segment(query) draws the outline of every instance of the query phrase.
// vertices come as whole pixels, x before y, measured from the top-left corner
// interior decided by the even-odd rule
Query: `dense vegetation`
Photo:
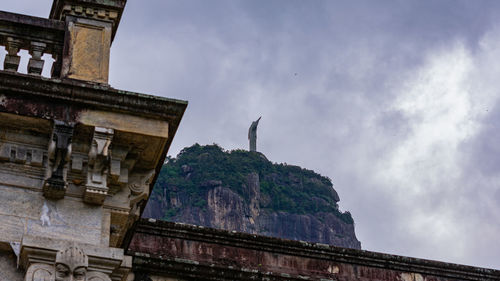
[[[247,175],[253,172],[259,174],[261,198],[268,198],[260,201],[260,209],[272,211],[282,211],[297,214],[313,214],[319,212],[332,212],[347,223],[352,224],[353,220],[349,212],[341,213],[337,205],[338,197],[329,178],[321,176],[313,171],[290,165],[282,164],[275,164],[269,161],[260,153],[241,150],[225,151],[216,144],[203,146],[196,144],[182,150],[176,158],[168,158],[166,163],[163,167],[156,183],[153,193],[164,194],[166,188],[167,197],[175,195],[170,192],[181,192],[186,193],[191,205],[203,209],[207,207],[204,198],[208,181],[218,181],[224,186],[239,194],[245,200],[249,200],[244,188],[247,183]],[[166,210],[165,219],[175,215],[176,209]]]

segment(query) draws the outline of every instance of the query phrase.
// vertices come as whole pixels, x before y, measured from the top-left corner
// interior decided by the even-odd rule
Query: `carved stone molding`
[[[127,189],[123,190],[115,196],[120,203],[120,208],[111,208],[110,246],[115,247],[120,247],[127,231],[133,224],[136,221],[140,218],[140,210],[142,205],[148,197],[150,189],[150,185],[155,175],[155,170],[151,169],[152,170],[139,171],[133,171],[129,174]]]
[[[140,218],[140,209],[142,202],[147,201],[150,191],[150,185],[153,180],[155,174],[155,170],[151,169],[140,173],[135,173],[131,175],[129,184],[128,186],[131,192],[130,197],[130,205],[131,209],[129,215],[130,224],[131,224]]]
[[[50,281],[54,280],[54,266],[52,265],[39,263],[35,263],[30,266],[27,271],[25,277],[25,281],[39,281],[37,280],[46,281]]]
[[[65,281],[70,280],[77,281],[81,280],[90,281],[101,281],[124,280],[130,271],[131,267],[131,257],[124,255],[122,249],[104,247],[87,244],[77,243],[69,241],[29,236],[25,236],[21,245],[20,264],[26,271],[25,281]]]
[[[71,157],[72,145],[72,140],[74,128],[74,124],[68,124],[61,121],[55,120],[51,139],[48,146],[47,153],[48,160],[43,188],[43,193],[45,197],[52,199],[60,199],[64,197],[67,187],[67,178],[68,164]]]
[[[130,199],[130,205],[131,207],[135,206],[139,202],[148,198],[149,192],[149,187],[153,179],[156,171],[152,169],[147,171],[133,173],[129,178],[129,182],[128,186],[130,190],[131,194]]]
[[[0,161],[7,162],[11,162],[21,164],[27,164],[32,166],[41,167],[43,163],[43,150],[34,148],[29,148],[24,145],[20,144],[4,143],[0,143]]]
[[[61,18],[65,19],[64,18],[69,15],[75,16],[79,16],[92,19],[110,21],[116,24],[115,22],[118,18],[120,11],[113,9],[109,9],[90,7],[85,7],[81,5],[72,5],[66,4],[62,9],[62,13]]]
[[[102,272],[94,271],[87,272],[88,266],[88,257],[79,247],[69,247],[60,251],[56,255],[55,265],[53,265],[38,263],[31,264],[26,272],[25,281],[67,281],[71,280],[74,281],[112,281],[112,279],[106,274]]]
[[[112,183],[122,186],[128,183],[128,174],[131,167],[125,162],[129,149],[122,147],[113,147],[111,154],[110,171],[110,178]]]
[[[88,166],[86,186],[84,197],[84,201],[91,204],[103,204],[109,189],[107,183],[107,178],[109,169],[110,157],[110,146],[113,138],[114,130],[106,128],[96,127],[95,128],[88,155]]]
[[[55,267],[55,281],[84,281],[86,280],[88,264],[88,259],[87,255],[83,251],[83,250],[75,246],[71,246],[59,251],[56,256]]]
[[[105,274],[100,272],[95,272],[89,272],[87,275],[87,281],[112,281],[112,280],[109,276]]]
[[[50,18],[61,20],[65,20],[66,17],[71,16],[110,22],[113,24],[113,38],[120,21],[120,20],[126,1],[122,0],[109,0],[105,1],[87,0],[54,0],[53,6],[50,13]]]

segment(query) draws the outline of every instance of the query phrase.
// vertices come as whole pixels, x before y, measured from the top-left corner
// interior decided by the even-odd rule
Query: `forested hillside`
[[[209,145],[203,146],[196,144],[183,150],[176,158],[170,158],[163,167],[143,216],[173,221],[279,237],[331,244],[360,249],[360,243],[355,237],[353,220],[349,212],[341,212],[338,207],[339,197],[333,187],[331,180],[312,171],[291,165],[271,163],[262,153],[241,150],[225,151],[217,145]]]

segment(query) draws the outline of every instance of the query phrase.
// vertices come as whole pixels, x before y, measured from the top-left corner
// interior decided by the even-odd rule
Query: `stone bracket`
[[[131,194],[130,199],[130,203],[131,207],[132,207],[141,201],[147,199],[149,194],[149,187],[153,179],[155,174],[155,169],[150,170],[139,173],[138,172],[134,173],[130,176],[130,182],[128,186],[130,190]]]
[[[136,220],[140,219],[140,208],[142,204],[148,197],[150,189],[150,185],[155,175],[155,169],[140,171],[134,171],[130,173],[129,178],[128,188],[120,195],[126,203],[119,208],[111,208],[111,223],[110,246],[119,247],[123,241],[126,233]]]
[[[48,160],[43,188],[43,193],[45,197],[52,199],[60,199],[64,197],[67,187],[67,176],[68,164],[71,157],[72,147],[72,140],[74,129],[74,124],[67,123],[62,121],[54,120],[54,125],[51,139],[49,143],[47,152]]]
[[[92,204],[102,204],[104,201],[108,193],[107,177],[109,169],[109,164],[111,159],[110,152],[110,146],[114,133],[113,129],[99,127],[95,127],[93,137],[92,139],[88,156],[88,166],[86,186],[84,194],[84,202]]]
[[[113,147],[111,154],[110,170],[109,174],[112,183],[122,186],[128,183],[128,175],[130,167],[125,162],[126,157],[129,151],[129,148],[119,147]]]

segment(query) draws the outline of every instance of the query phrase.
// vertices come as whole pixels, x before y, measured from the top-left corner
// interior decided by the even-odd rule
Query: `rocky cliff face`
[[[199,146],[193,149],[196,145],[182,152],[176,159],[171,159],[162,171],[143,216],[210,227],[298,240],[317,242],[345,247],[360,249],[360,242],[355,238],[354,223],[349,213],[339,212],[337,203],[339,199],[329,180],[307,170],[294,166],[282,165],[276,168],[260,153],[237,151],[239,161],[235,160],[237,164],[231,165],[225,162],[231,162],[231,154],[215,146]],[[208,170],[213,169],[213,173],[199,171],[206,163]],[[218,159],[226,154],[225,160]],[[241,162],[249,164],[240,166]],[[249,163],[259,162],[255,165]]]

